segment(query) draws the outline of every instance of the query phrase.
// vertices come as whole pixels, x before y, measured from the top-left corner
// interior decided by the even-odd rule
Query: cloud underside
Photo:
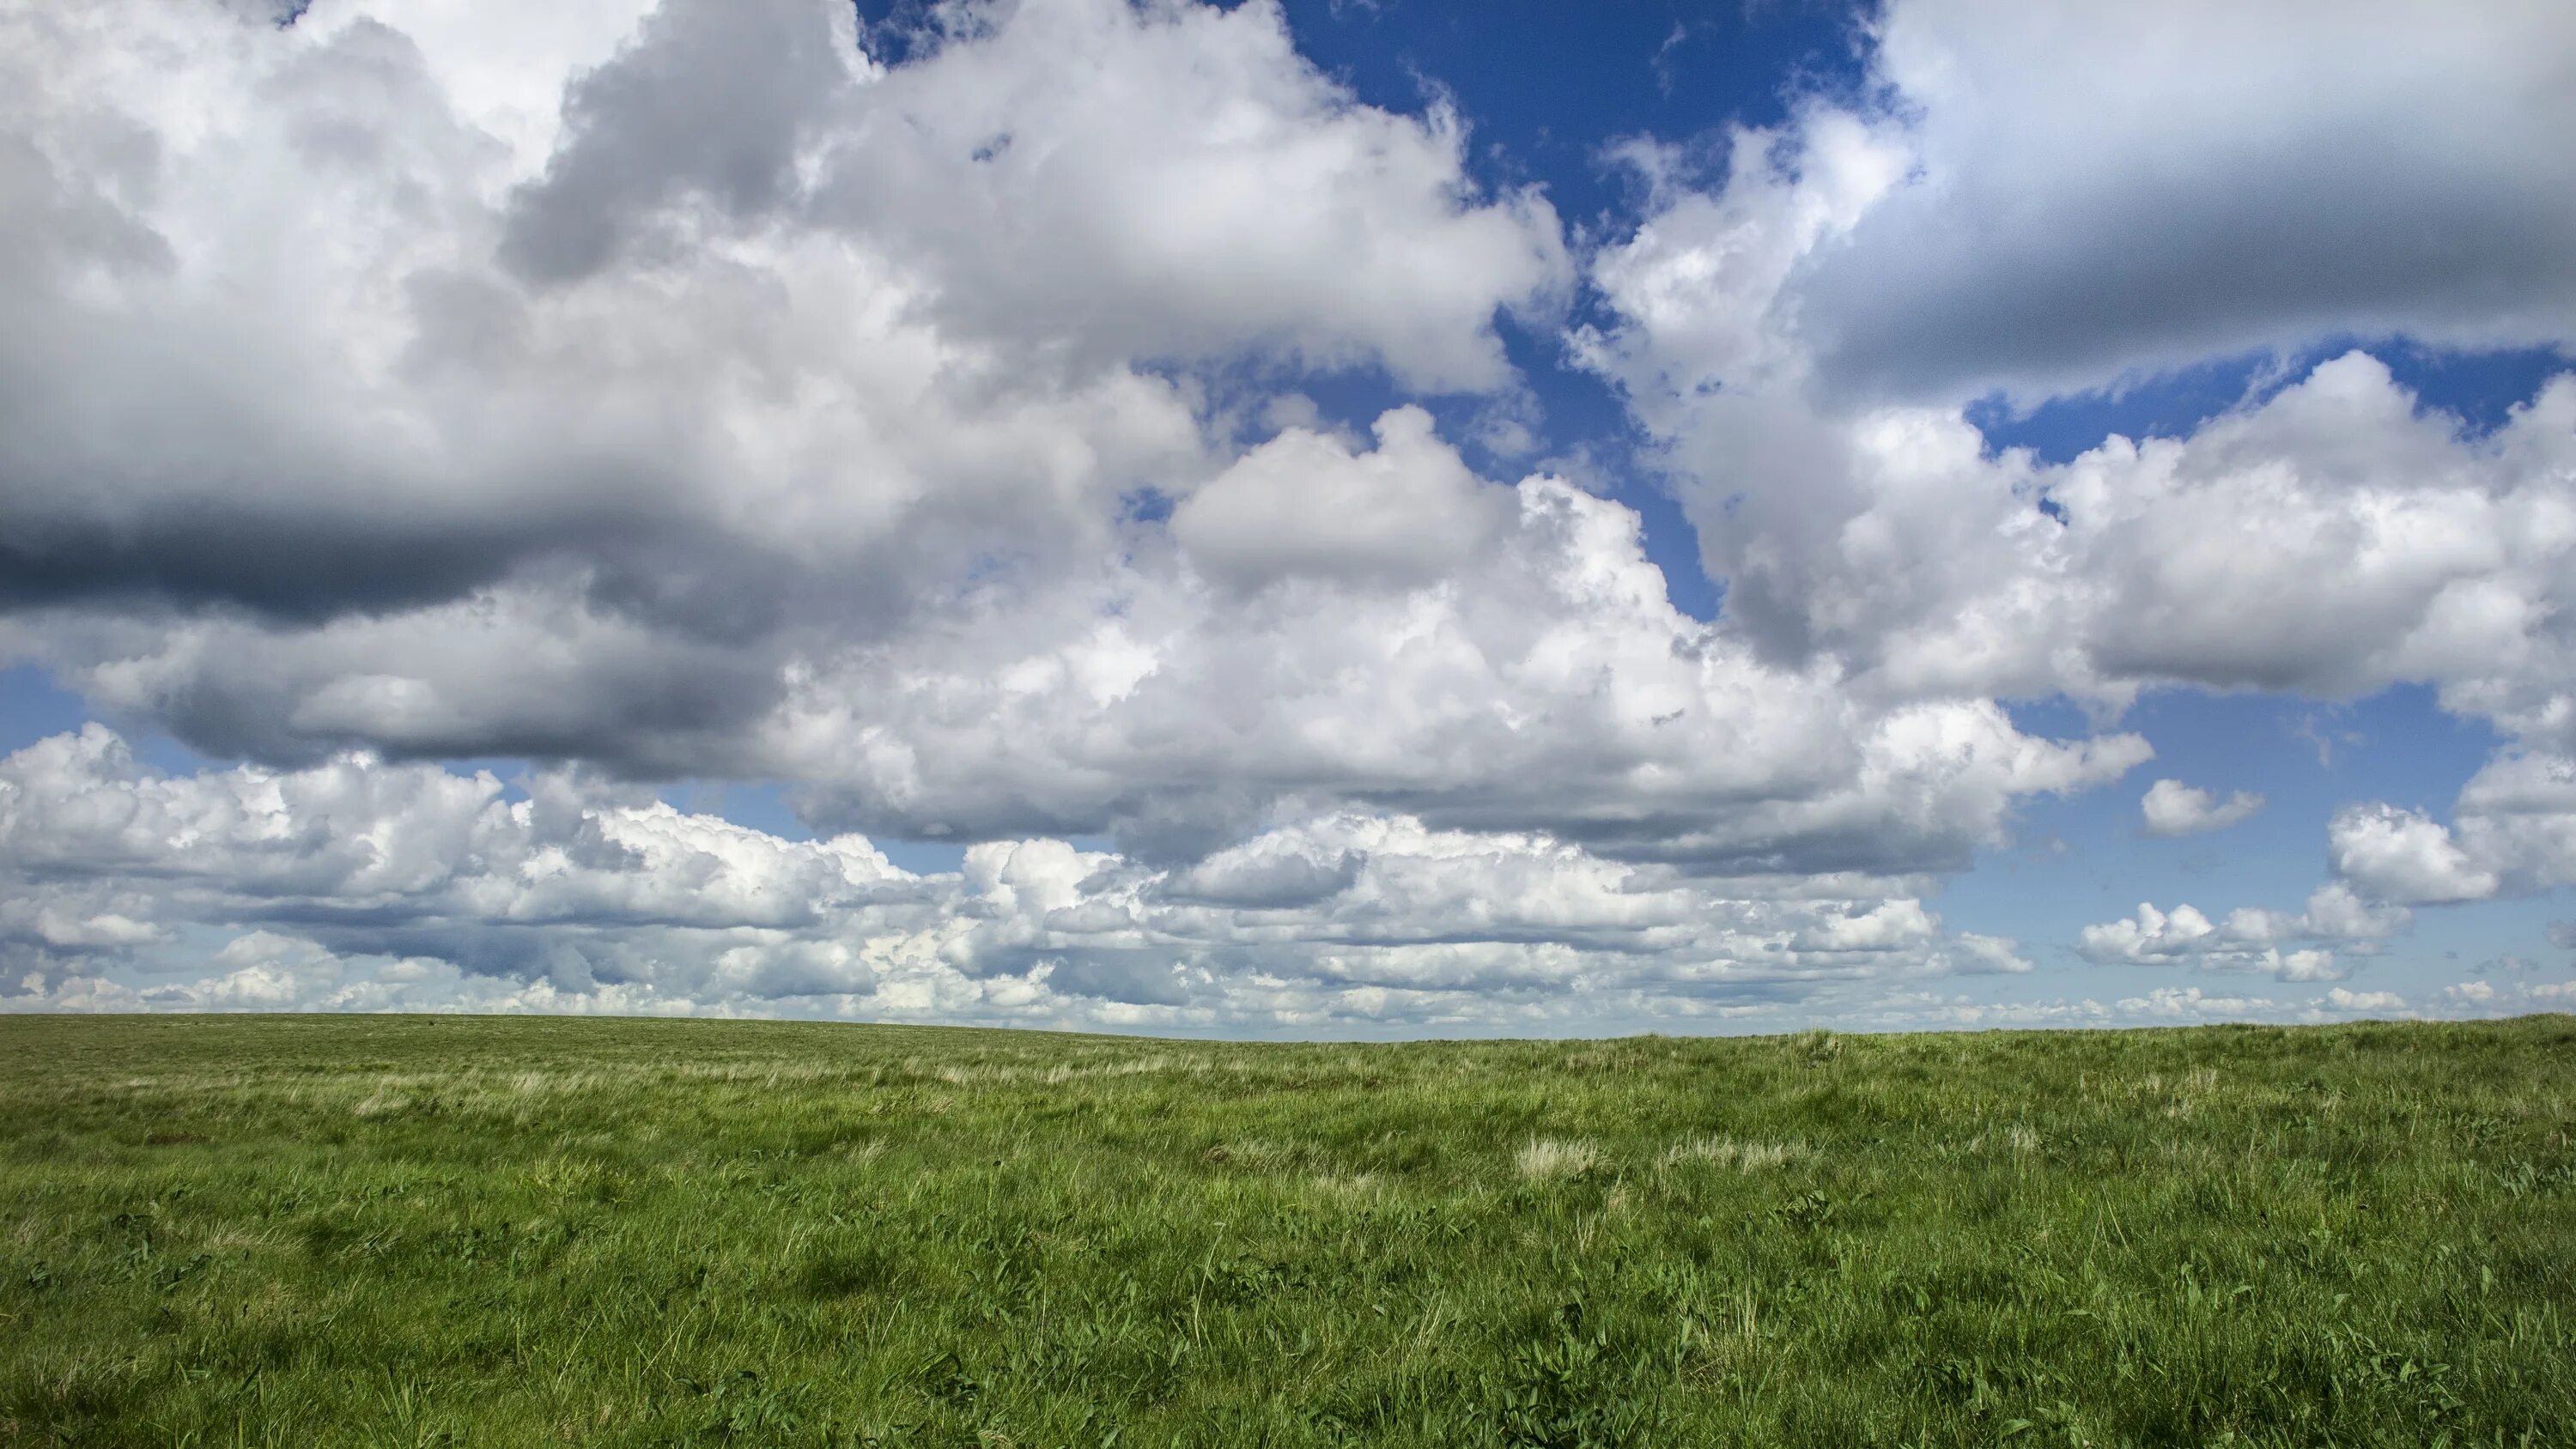
[[[1999,699],[2069,695],[2105,722],[2149,688],[2267,689],[2342,698],[2414,681],[2509,740],[2449,821],[2368,805],[2334,822],[2335,899],[2231,936],[2139,921],[2082,949],[2106,958],[2185,956],[2310,981],[2390,910],[2549,888],[2575,875],[2576,378],[2559,377],[2484,436],[2419,403],[2364,346],[2177,439],[2115,439],[2060,465],[1987,449],[1963,408],[1994,386],[2039,396],[2210,353],[2346,335],[2553,343],[2569,335],[2568,202],[2564,20],[2503,6],[2452,18],[2442,46],[2331,24],[2364,105],[2264,84],[2318,28],[2293,5],[2241,23],[2226,67],[2166,55],[2107,19],[2058,22],[2057,52],[2125,61],[2111,104],[1976,5],[1899,0],[1876,31],[1885,111],[1805,103],[1782,129],[1740,132],[1715,176],[1646,141],[1647,213],[1587,252],[1537,191],[1479,182],[1466,118],[1369,106],[1302,58],[1275,7],[1063,0],[945,6],[896,61],[820,0],[416,7],[323,0],[282,26],[253,6],[123,1],[0,13],[0,657],[43,664],[108,715],[248,766],[163,778],[100,731],[32,747],[0,772],[1,937],[25,1000],[216,945],[243,958],[172,999],[579,1001],[716,1010],[824,998],[910,1014],[1206,1024],[1504,1020],[1535,1010],[1727,1011],[2029,964],[2014,943],[1945,930],[1921,900],[2008,832],[2020,801],[2106,786],[2153,754],[2115,724],[2063,740],[2020,729]],[[1485,477],[1420,404],[1342,428],[1298,396],[1321,373],[1507,419],[1537,406],[1503,338],[1546,340],[1616,389],[1727,596],[1713,623],[1675,610],[1630,509],[1553,473]],[[796,843],[638,803],[622,781],[777,779],[829,844]],[[2142,807],[2155,834],[2219,829],[2260,806],[2161,781]],[[975,841],[962,875],[899,872],[861,837]],[[525,799],[420,762],[494,756],[547,762]]]

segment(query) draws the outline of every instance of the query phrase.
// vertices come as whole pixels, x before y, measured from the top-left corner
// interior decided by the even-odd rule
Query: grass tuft
[[[1521,1176],[1535,1180],[1578,1177],[1591,1173],[1601,1166],[1602,1157],[1598,1148],[1587,1142],[1533,1138],[1520,1149],[1515,1158],[1515,1167]]]

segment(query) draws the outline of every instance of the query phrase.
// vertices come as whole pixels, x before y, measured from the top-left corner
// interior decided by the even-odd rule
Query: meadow
[[[0,1443],[131,1445],[1442,1445],[2572,1445],[2576,1430],[2576,1017],[2473,1024],[1383,1045],[1255,1045],[843,1025],[459,1018],[0,1018]]]

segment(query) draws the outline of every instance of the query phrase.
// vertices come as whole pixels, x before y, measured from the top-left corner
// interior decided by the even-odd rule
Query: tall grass
[[[1270,1047],[797,1024],[394,1018],[0,1019],[0,1442],[165,1445],[1873,1445],[2568,1445],[2576,1441],[2576,1019],[2482,1024],[2064,1034]]]

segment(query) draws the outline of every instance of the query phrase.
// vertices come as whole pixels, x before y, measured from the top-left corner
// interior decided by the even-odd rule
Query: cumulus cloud
[[[1562,283],[1563,247],[1542,199],[1476,197],[1456,120],[1366,108],[1295,55],[1276,10],[1075,0],[948,8],[948,34],[891,68],[860,52],[846,10],[809,0],[580,7],[581,23],[469,6],[439,15],[333,0],[281,27],[231,7],[130,4],[9,17],[12,251],[5,470],[22,515],[9,540],[15,596],[228,603],[300,623],[526,590],[669,633],[767,636],[795,617],[858,624],[998,552],[1105,547],[1121,495],[1196,475],[1202,439],[1184,392],[1137,364],[1281,349],[1317,365],[1379,364],[1429,387],[1494,387],[1507,380],[1492,317]]]
[[[1663,1007],[1710,1018],[1900,979],[2031,970],[2021,943],[1944,927],[1922,901],[2039,796],[2101,788],[2154,754],[2116,719],[2144,689],[2253,687],[2344,698],[2415,680],[2507,741],[2445,822],[2375,803],[2335,817],[2332,882],[2299,913],[2154,911],[2086,930],[2081,955],[2325,980],[2428,905],[2575,881],[2576,377],[2554,380],[2486,434],[2426,406],[2362,349],[2170,439],[2111,438],[2063,464],[1988,449],[1965,404],[1988,387],[2088,386],[2197,351],[2338,335],[2565,340],[2576,273],[2538,239],[2568,230],[2563,20],[2530,8],[2352,26],[2282,8],[2202,17],[2219,59],[2141,43],[2138,16],[2060,17],[2035,31],[1974,0],[1895,0],[1873,23],[1869,106],[1797,98],[1780,126],[1730,133],[1714,179],[1680,145],[1627,141],[1646,213],[1588,236],[1579,267],[1542,192],[1477,181],[1471,124],[1446,101],[1374,106],[1301,56],[1276,5],[970,0],[928,8],[900,45],[823,0],[592,0],[546,8],[324,0],[300,9],[117,1],[0,10],[0,662],[38,662],[100,709],[247,766],[161,776],[100,730],[43,741],[0,771],[0,946],[28,1001],[818,1010],[1187,1027],[1339,1021],[1475,1025],[1527,1011]],[[1633,511],[1553,465],[1487,478],[1453,441],[1534,457],[1541,417],[1502,339],[1573,318],[1571,357],[1620,391],[1725,594],[1713,623],[1675,609]],[[661,807],[627,781],[780,780],[822,841],[790,840]],[[2262,804],[2160,779],[2140,805],[2151,834],[2222,829]],[[1317,372],[1349,372],[1396,395],[1359,437],[1304,400]],[[2089,709],[2087,732],[2043,737],[1999,702],[2059,694]],[[898,871],[870,837],[970,844],[958,873]],[[542,761],[520,787],[426,762],[497,757]],[[1463,434],[1404,399],[1481,394]],[[191,950],[221,973],[154,983]]]
[[[2123,998],[2116,1004],[2119,1011],[2132,1016],[2153,1019],[2242,1019],[2275,1015],[2283,1006],[2273,999],[2209,994],[2195,987],[2159,987],[2140,997]]]
[[[2576,271],[2528,256],[2531,207],[2565,208],[2576,179],[2532,189],[2528,177],[2566,169],[2551,118],[2567,104],[2533,55],[2563,52],[2565,20],[2526,8],[2459,18],[2411,10],[2366,39],[2292,5],[2207,18],[2238,46],[2212,67],[2168,43],[2195,31],[2160,10],[2027,25],[1971,0],[1924,0],[1887,7],[1870,64],[1899,104],[1881,114],[1806,102],[1777,128],[1737,131],[1715,178],[1652,146],[1627,149],[1652,181],[1646,219],[1590,264],[1607,319],[1570,334],[1572,355],[1622,391],[1699,536],[1703,568],[1725,585],[1728,622],[1772,659],[1839,658],[1869,687],[1897,693],[2069,694],[2114,711],[2153,686],[2279,690],[2346,699],[2406,681],[2435,684],[2446,707],[2563,751],[2576,714],[2562,681],[2576,674],[2560,600],[2576,577],[2576,378],[2549,382],[2489,436],[2424,405],[2365,350],[2330,359],[2179,437],[2107,440],[2059,465],[1988,447],[1966,407],[1998,379],[2074,367],[2082,387],[2222,346],[2281,344],[2407,330],[2440,337],[2443,291],[2474,275],[2494,306],[2449,313],[2464,337],[2492,324],[2532,341],[2576,339]],[[2348,97],[2354,78],[2314,59],[2343,47],[2412,149],[2364,147],[2315,85]],[[2245,264],[2230,227],[2269,227],[2282,274]],[[2400,230],[2361,220],[2387,204],[2446,223]],[[2313,283],[2389,304],[2388,314],[2299,292]],[[2462,188],[2463,208],[2428,210],[2409,190]],[[2113,219],[2161,194],[2154,222]],[[2328,153],[2378,158],[2357,170],[2327,166]],[[2218,131],[2193,101],[2225,99]],[[2274,166],[2317,184],[2276,185]],[[2435,26],[2439,45],[2398,39]],[[2493,124],[2449,130],[2467,112]]]
[[[1188,867],[1167,868],[1049,838],[977,843],[956,873],[912,874],[858,836],[791,841],[570,773],[501,779],[351,754],[295,771],[246,766],[173,776],[141,764],[114,733],[94,725],[0,758],[0,950],[6,1007],[430,1008],[728,1012],[792,1010],[866,1017],[1215,1030],[1487,1027],[1530,1016],[1577,1022],[1758,1015],[1898,981],[2029,969],[2010,939],[1951,932],[1914,896],[1834,895],[1813,881],[1720,888],[1660,866],[1619,863],[1545,834],[1437,830],[1412,817],[1343,811],[1281,821]],[[209,958],[187,942],[222,938]]]
[[[2081,937],[2081,949],[2093,959],[2137,961],[2172,956],[2214,936],[2217,928],[2199,911],[2185,903],[2169,913],[2143,902],[2132,919],[2085,927]]]
[[[2576,760],[2544,750],[2508,749],[2494,757],[2460,790],[2449,825],[2420,812],[2374,802],[2339,810],[2329,825],[2329,855],[2338,874],[2376,898],[2411,904],[2459,903],[2507,895],[2531,895],[2576,883]]]
[[[2208,993],[2196,987],[2160,987],[2142,996],[2119,999],[2115,1008],[2121,1015],[2142,1021],[2338,1021],[2360,1016],[2415,1015],[2402,995],[2385,991],[2358,992],[2339,986],[2329,988],[2323,995],[2301,1001]]]
[[[2272,913],[2260,914],[2269,936],[2304,935],[2332,941],[2367,943],[2383,939],[2407,928],[2413,913],[2403,906],[2365,900],[2342,881],[2333,881],[2319,887],[2308,899],[2303,913],[2285,925]]]
[[[2329,849],[2336,872],[2379,898],[2414,904],[2452,903],[2486,898],[2497,891],[2498,876],[2474,863],[2455,841],[2449,828],[2425,815],[2380,804],[2353,806],[2338,812],[2329,826]]]
[[[2511,983],[2501,988],[2484,979],[2472,979],[2445,986],[2439,996],[2444,1005],[2456,1013],[2479,1016],[2496,1016],[2543,1012],[2565,1012],[2576,1008],[2576,982]]]
[[[2222,830],[2248,819],[2262,808],[2265,799],[2259,793],[2235,790],[2222,801],[2203,789],[2187,786],[2177,779],[2158,779],[2140,800],[2145,832],[2151,836],[2172,837]]]
[[[1827,411],[1800,391],[1731,390],[1724,380],[1665,400],[1660,446],[1683,506],[1699,526],[1704,567],[1728,584],[1729,621],[1772,659],[1840,658],[1873,687],[1893,692],[2068,693],[2116,709],[2155,685],[2267,689],[2346,698],[2402,682],[2433,683],[2451,710],[2488,719],[2510,734],[2564,749],[2576,717],[2566,685],[2576,653],[2559,607],[2576,562],[2576,377],[2557,378],[2489,438],[2467,438],[2456,421],[2422,406],[2377,359],[2356,352],[2327,362],[2261,403],[2217,417],[2187,437],[2136,442],[2118,435],[2064,464],[2046,466],[2020,450],[1993,456],[1959,407]],[[1640,324],[1618,344],[1649,357],[1660,341]]]
[[[825,827],[959,840],[1105,834],[1159,862],[1225,847],[1283,808],[1400,811],[1442,828],[1546,830],[1615,857],[1744,876],[1949,870],[2000,837],[2015,799],[2109,780],[2148,753],[2135,737],[2041,741],[1980,696],[1855,697],[1832,664],[1782,668],[1670,607],[1632,512],[1551,477],[1481,479],[1415,406],[1387,411],[1371,448],[1302,424],[1245,448],[1193,364],[1370,365],[1417,389],[1508,387],[1495,317],[1544,305],[1569,277],[1556,220],[1535,193],[1487,194],[1466,177],[1464,124],[1439,105],[1410,116],[1364,105],[1297,55],[1275,8],[1057,0],[941,8],[899,62],[868,55],[842,9],[802,0],[596,8],[484,49],[463,20],[334,0],[279,26],[221,9],[140,5],[15,18],[11,128],[27,143],[19,242],[48,264],[12,271],[0,468],[17,500],[6,642],[120,716],[159,722],[204,752],[300,767],[357,747],[397,759],[511,756],[586,762],[630,778],[780,777]]]
[[[2186,903],[2165,911],[2143,902],[2131,918],[2088,926],[2080,932],[2076,949],[2085,959],[2102,964],[2147,965],[2185,963],[2206,970],[2262,973],[2283,981],[2340,980],[2350,969],[2338,963],[2335,947],[2366,954],[2411,922],[2411,912],[2402,907],[2365,901],[2342,881],[2321,885],[2297,915],[2251,907],[2235,909],[2219,922]]]
[[[1191,493],[1171,514],[1171,532],[1195,567],[1214,578],[1251,587],[1298,575],[1418,584],[1439,579],[1474,557],[1510,522],[1509,490],[1484,483],[1436,436],[1431,415],[1416,406],[1389,411],[1376,422],[1377,450],[1355,454],[1339,441],[1301,428],[1288,428]]]
[[[2453,808],[2462,850],[2468,857],[2499,876],[2504,890],[2536,892],[2576,883],[2576,758],[2547,750],[2508,750],[2488,762],[2462,789]]]
[[[1534,477],[1495,497],[1511,508],[1485,549],[1434,585],[1394,591],[1289,577],[1251,594],[1119,574],[1088,595],[1035,598],[926,624],[893,647],[844,653],[791,700],[775,746],[818,819],[899,836],[1117,833],[1148,852],[1193,854],[1255,823],[1270,802],[1339,800],[1413,813],[1443,828],[1541,828],[1622,858],[1664,861],[1715,874],[1903,873],[1956,868],[1975,844],[1999,841],[2013,800],[2113,779],[2151,753],[2131,734],[2055,743],[2024,734],[1991,701],[1950,699],[1873,706],[1845,691],[1831,667],[1783,670],[1673,608],[1641,548],[1635,514],[1549,477]]]
[[[965,4],[934,11],[907,62],[887,68],[859,59],[846,10],[797,0],[670,0],[608,65],[582,75],[565,91],[565,143],[510,199],[500,255],[516,272],[552,283],[587,277],[634,251],[672,244],[672,231],[789,222],[862,238],[934,288],[926,307],[953,330],[1032,342],[1094,362],[1235,355],[1249,345],[1328,365],[1373,359],[1428,389],[1492,388],[1508,375],[1490,324],[1498,306],[1533,306],[1569,278],[1554,213],[1535,191],[1462,206],[1465,125],[1442,105],[1416,118],[1361,105],[1297,53],[1275,8],[1094,0]]]
[[[1932,694],[2070,695],[2111,716],[2149,688],[2264,689],[2348,698],[2404,682],[2430,683],[2451,712],[2484,719],[2514,743],[2461,794],[2455,828],[2381,804],[2346,809],[2330,827],[2330,852],[2351,918],[2330,930],[2271,922],[2270,935],[2372,936],[2371,912],[2545,888],[2576,878],[2566,760],[2576,751],[2576,644],[2563,603],[2576,577],[2576,377],[2558,376],[2485,436],[2419,401],[2375,357],[2355,350],[2175,438],[2107,441],[2059,465],[1987,448],[1957,392],[1942,400],[1885,400],[1843,386],[1809,331],[1824,271],[1851,262],[1872,219],[1945,203],[1939,184],[1887,160],[1904,130],[1813,107],[1777,131],[1740,133],[1722,185],[1695,191],[1657,172],[1656,210],[1634,237],[1604,250],[1593,271],[1614,321],[1573,335],[1575,356],[1622,389],[1699,535],[1704,568],[1726,586],[1726,627],[1774,664],[1834,660],[1856,690],[1903,698]],[[2177,781],[2159,781],[2140,804],[2151,835],[2233,825],[2261,805],[2250,792],[2222,801]],[[2171,953],[2174,939],[2136,922],[2094,932],[2086,954]],[[2254,941],[2251,929],[2218,934],[2230,946]]]
[[[2333,987],[2318,1004],[2333,1011],[2347,1013],[2401,1013],[2407,1010],[2407,1000],[2398,993],[2387,991],[2356,992],[2342,987]]]

